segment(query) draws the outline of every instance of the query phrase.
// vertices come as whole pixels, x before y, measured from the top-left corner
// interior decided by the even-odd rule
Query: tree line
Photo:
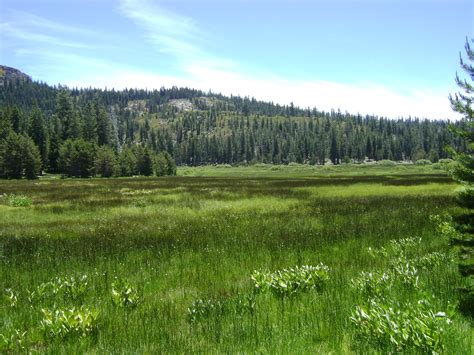
[[[231,97],[185,88],[150,90],[128,89],[124,90],[76,89],[23,80],[6,82],[0,89],[0,133],[1,175],[5,177],[34,176],[41,172],[61,173],[70,176],[155,174],[159,175],[173,173],[176,164],[180,165],[273,163],[278,164],[299,163],[318,164],[352,162],[387,159],[399,161],[426,159],[433,161],[450,157],[444,146],[451,145],[463,150],[463,141],[448,129],[450,122],[411,118],[391,119],[368,115],[355,115],[334,110],[329,112],[259,101],[252,98]],[[176,100],[184,100],[188,106],[184,109],[176,105]],[[165,160],[171,168],[162,168]],[[142,169],[143,164],[151,166],[151,174],[149,168]]]
[[[19,105],[4,106],[0,112],[0,177],[33,179],[44,172],[59,173],[69,177],[88,177],[97,175],[102,177],[139,175],[150,176],[176,175],[176,163],[170,154],[165,151],[157,152],[150,149],[148,145],[136,142],[127,146],[118,146],[113,124],[104,105],[95,100],[86,103],[83,115],[74,104],[69,91],[61,90],[56,93],[55,109],[49,117],[35,103],[29,112],[22,110]]]

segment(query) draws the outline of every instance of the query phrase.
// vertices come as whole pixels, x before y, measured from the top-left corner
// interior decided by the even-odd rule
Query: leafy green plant
[[[39,284],[36,289],[32,291],[28,291],[28,299],[30,303],[46,300],[56,301],[56,297],[61,297],[64,299],[70,299],[74,301],[80,300],[87,293],[88,287],[88,276],[84,274],[79,276],[72,276],[65,278],[56,277],[47,282]]]
[[[112,287],[111,296],[113,304],[118,307],[136,307],[140,303],[141,299],[137,288],[132,286],[127,280],[119,279],[112,283]]]
[[[27,207],[31,206],[32,202],[31,198],[23,194],[17,194],[19,195],[13,194],[9,194],[11,195],[7,195],[7,202],[9,206],[14,207]]]
[[[384,272],[383,273],[377,272],[362,272],[358,278],[351,279],[351,287],[368,299],[379,298],[384,298],[387,294],[392,285],[392,279],[388,273]]]
[[[147,199],[146,199],[143,197],[136,197],[132,200],[131,204],[135,207],[137,207],[142,208],[147,206],[148,204]]]
[[[250,313],[253,314],[256,307],[254,292],[249,294],[239,294],[233,297],[220,299],[216,298],[202,299],[197,299],[187,308],[187,318],[190,323],[194,323],[205,320],[212,316],[221,316],[227,314],[232,314],[241,315]]]
[[[422,165],[420,166],[426,165],[430,165],[433,163],[428,159],[420,159],[415,162],[416,165]]]
[[[97,328],[97,323],[99,312],[97,311],[88,309],[84,307],[77,308],[73,308],[67,309],[53,309],[55,310],[42,309],[43,317],[40,324],[45,338],[64,338],[68,336],[73,336],[84,337],[93,333]]]
[[[409,261],[405,262],[402,258],[398,258],[393,268],[392,273],[396,279],[402,283],[405,287],[418,288],[419,276],[419,272],[417,268]]]
[[[423,299],[415,303],[390,303],[371,300],[367,306],[357,306],[350,319],[354,326],[355,333],[357,338],[371,345],[386,351],[391,349],[397,351],[402,351],[411,349],[415,349],[425,352],[437,352],[444,349],[442,338],[446,326],[452,323],[450,319],[445,312],[435,312],[429,301]]]
[[[395,166],[396,164],[396,162],[391,160],[385,159],[377,161],[377,165],[386,166]]]
[[[73,300],[77,300],[83,298],[87,292],[88,286],[88,277],[86,274],[76,277],[73,276],[65,279],[59,279],[59,284],[60,284],[65,296]]]
[[[320,290],[329,278],[329,268],[322,263],[316,266],[309,265],[297,266],[291,268],[279,270],[272,273],[267,273],[258,271],[254,271],[251,276],[254,283],[254,289],[256,293],[269,291],[279,297],[285,297],[294,295],[311,290]]]
[[[396,240],[392,240],[388,243],[386,247],[382,247],[377,249],[372,249],[370,246],[368,249],[369,254],[374,257],[381,256],[385,258],[389,258],[393,260],[400,257],[407,258],[412,254],[417,251],[417,247],[419,247],[421,243],[421,238],[408,237]]]
[[[12,307],[16,307],[18,300],[17,294],[10,288],[8,288],[4,290],[4,297],[8,306]]]
[[[4,333],[0,334],[0,352],[10,353],[9,352],[15,353],[20,352],[25,350],[27,346],[27,331],[22,331],[18,329],[11,329]]]
[[[454,222],[452,216],[447,214],[442,215],[431,215],[430,220],[435,226],[438,235],[448,241],[454,240],[460,237],[460,233],[455,227]]]
[[[454,262],[454,257],[447,253],[437,252],[433,252],[422,256],[412,261],[413,264],[421,269],[426,270],[433,269],[431,268],[442,266]]]
[[[197,299],[188,307],[187,314],[188,322],[193,323],[206,319],[214,314],[221,314],[225,312],[226,304],[217,299]]]

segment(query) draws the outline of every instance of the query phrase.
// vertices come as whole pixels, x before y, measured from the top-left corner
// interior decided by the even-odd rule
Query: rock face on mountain
[[[14,80],[31,81],[31,77],[27,75],[19,70],[14,68],[2,65],[0,65],[0,86],[3,86],[6,82],[10,80]]]

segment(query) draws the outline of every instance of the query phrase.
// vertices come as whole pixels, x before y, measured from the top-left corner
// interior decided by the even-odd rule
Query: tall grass
[[[411,250],[410,259],[449,251],[429,216],[443,214],[454,206],[454,184],[442,174],[417,175],[411,174],[364,174],[360,171],[331,177],[298,175],[274,177],[268,168],[266,177],[186,177],[166,178],[17,181],[0,181],[0,194],[26,194],[35,202],[26,208],[16,208],[0,201],[0,289],[2,300],[0,311],[0,345],[13,352],[23,348],[43,352],[297,352],[351,352],[380,351],[380,345],[362,339],[352,321],[357,306],[364,307],[365,298],[352,286],[362,272],[383,272],[391,268],[388,258],[372,256],[368,250],[390,250],[391,241],[409,237],[421,238],[422,243]],[[443,261],[445,266],[422,271],[419,276],[419,286],[433,301],[436,312],[448,309],[455,299],[460,282],[454,264]],[[441,336],[444,351],[458,354],[469,353],[472,348],[472,328],[467,320],[454,313],[451,324]],[[289,279],[292,290],[305,290],[283,297],[287,292],[255,292],[254,270],[274,276],[271,285]],[[299,274],[303,265],[316,266],[322,264],[328,267],[323,287],[306,286],[306,273]],[[392,299],[401,302],[419,297],[401,286],[390,289]],[[67,333],[57,333],[60,328],[68,329]]]

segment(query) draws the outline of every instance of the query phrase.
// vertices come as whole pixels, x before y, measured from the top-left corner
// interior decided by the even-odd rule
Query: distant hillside
[[[0,86],[3,86],[5,82],[10,80],[31,81],[31,77],[29,76],[17,69],[2,65],[0,65]]]
[[[444,146],[451,145],[459,147],[462,142],[448,129],[449,121],[432,121],[412,117],[395,119],[336,111],[321,111],[315,108],[302,108],[291,105],[281,105],[246,97],[228,96],[187,88],[162,88],[158,90],[127,89],[123,90],[82,89],[50,86],[46,84],[31,81],[28,76],[11,68],[2,67],[5,77],[25,78],[0,87],[0,106],[3,110],[3,119],[11,121],[14,130],[24,134],[30,132],[32,111],[38,114],[38,110],[32,110],[37,105],[45,123],[47,146],[43,150],[49,154],[49,167],[55,167],[58,148],[68,138],[82,138],[99,146],[109,144],[116,152],[138,145],[146,146],[156,153],[166,151],[173,156],[178,164],[195,165],[222,163],[233,164],[263,163],[286,164],[293,162],[315,164],[354,162],[389,159],[399,161],[414,161],[425,158],[434,161],[449,157]]]

